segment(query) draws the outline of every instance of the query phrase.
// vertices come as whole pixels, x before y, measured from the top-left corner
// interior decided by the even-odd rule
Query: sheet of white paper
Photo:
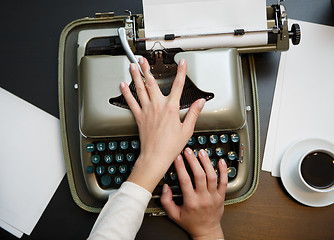
[[[0,227],[4,229],[18,238],[21,238],[23,236],[23,232],[13,227],[5,222],[1,220],[0,221]]]
[[[283,155],[287,149],[300,139],[309,138],[320,138],[334,143],[334,111],[331,110],[334,102],[334,96],[333,92],[334,86],[333,75],[332,71],[333,65],[334,47],[333,43],[334,35],[334,27],[327,26],[299,21],[290,19],[289,23],[297,22],[301,25],[302,39],[300,45],[291,47],[290,50],[282,55],[285,63],[280,64],[279,75],[277,79],[279,87],[275,88],[275,95],[270,123],[267,137],[263,162],[263,170],[272,163],[271,171],[273,176],[280,177],[280,163]]]
[[[282,52],[284,53],[281,53],[279,65],[279,70],[277,74],[277,78],[275,87],[275,91],[273,99],[272,107],[269,124],[268,127],[266,144],[265,146],[262,166],[262,170],[271,172],[272,168],[272,156],[275,148],[274,148],[276,140],[277,128],[277,124],[280,105],[280,99],[281,99],[284,75],[284,72],[286,60],[286,52]]]
[[[210,0],[206,1],[200,0],[143,0],[143,6],[145,29],[145,37],[159,37],[168,34],[182,35],[191,34],[202,34],[224,32],[232,32],[236,29],[254,30],[267,29],[266,6],[266,0],[260,0],[247,1],[241,0]],[[241,36],[228,35],[217,37],[207,37],[180,39],[169,41],[159,41],[161,44],[155,44],[156,41],[146,41],[146,49],[160,49],[165,48],[180,47],[185,50],[190,49],[221,47],[230,47],[262,45],[267,43],[267,33],[254,33]]]
[[[0,110],[1,114],[0,123],[0,131],[1,135],[0,144],[0,162],[1,166],[0,171],[0,219],[15,228],[29,235],[38,221],[58,186],[64,176],[65,172],[60,133],[60,124],[58,119],[10,93],[0,88]]]

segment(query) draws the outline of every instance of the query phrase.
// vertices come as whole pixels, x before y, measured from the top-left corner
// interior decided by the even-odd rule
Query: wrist
[[[167,170],[165,167],[157,165],[158,159],[159,158],[151,159],[147,158],[141,155],[140,155],[136,161],[136,162],[130,175],[127,181],[132,182],[144,188],[151,193],[152,193],[155,188],[160,181]],[[160,163],[160,158],[159,161]]]
[[[222,240],[224,239],[224,235],[222,230],[220,226],[219,228],[216,228],[218,229],[214,231],[210,231],[210,233],[203,235],[192,236],[192,239],[195,240]]]

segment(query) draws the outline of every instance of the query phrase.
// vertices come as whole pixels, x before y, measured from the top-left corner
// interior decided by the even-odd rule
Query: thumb
[[[188,112],[187,113],[184,121],[183,124],[186,128],[186,129],[190,129],[193,131],[195,124],[200,113],[203,108],[206,101],[202,98],[203,99],[199,99],[193,103],[190,107]]]
[[[176,221],[180,218],[180,206],[176,205],[172,198],[172,192],[170,188],[167,184],[164,184],[162,194],[160,200],[169,217],[173,220]]]

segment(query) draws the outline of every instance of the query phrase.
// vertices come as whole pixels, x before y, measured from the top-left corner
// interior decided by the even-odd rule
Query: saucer
[[[303,184],[301,180],[298,176],[298,163],[301,156],[307,151],[311,149],[317,149],[326,148],[332,152],[334,152],[334,144],[324,140],[320,139],[306,139],[298,142],[287,150],[283,156],[280,167],[280,173],[282,182],[284,186],[290,195],[299,202],[305,205],[313,207],[322,207],[330,205],[334,203],[334,190],[330,192],[315,192],[309,189]]]

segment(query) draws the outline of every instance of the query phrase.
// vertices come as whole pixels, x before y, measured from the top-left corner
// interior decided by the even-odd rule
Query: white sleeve
[[[118,191],[110,195],[108,200],[99,215],[95,223],[88,239],[93,240],[119,239],[126,240],[134,239],[142,223],[145,211],[152,196],[147,190],[131,182],[124,182]]]

